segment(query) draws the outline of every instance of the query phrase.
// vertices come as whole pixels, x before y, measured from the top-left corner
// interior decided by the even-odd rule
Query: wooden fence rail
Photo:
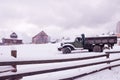
[[[110,54],[120,53],[120,51],[107,51],[109,52],[104,52]]]
[[[46,60],[32,60],[26,61],[28,60],[22,61],[24,60],[20,61],[10,61],[0,62],[0,66],[13,65],[13,64],[20,65],[33,64],[37,64],[50,63],[54,63],[63,62],[76,61],[82,60],[93,59],[97,58],[106,57],[109,55],[105,54],[101,54],[103,55],[92,56],[79,58],[74,58],[64,59],[60,59]]]
[[[108,66],[100,69],[91,71],[92,72],[85,73],[71,77],[62,79],[59,80],[72,80],[86,76],[94,73],[102,71],[108,69],[120,66],[120,64],[118,64],[116,65]]]
[[[110,52],[105,52],[107,56],[108,59],[110,56],[110,54],[116,54],[120,53],[120,51],[108,51]]]

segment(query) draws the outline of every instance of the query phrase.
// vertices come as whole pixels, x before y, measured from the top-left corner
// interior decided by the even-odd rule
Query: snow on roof
[[[10,37],[11,34],[15,32],[5,32],[0,35],[1,40],[3,38],[14,39]],[[18,38],[16,39],[22,39],[22,34],[20,33],[16,33],[17,36],[18,34]]]

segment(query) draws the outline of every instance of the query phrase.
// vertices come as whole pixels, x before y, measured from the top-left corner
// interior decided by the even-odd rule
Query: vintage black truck
[[[81,37],[76,37],[74,41],[75,42],[67,42],[61,43],[61,45],[58,49],[58,50],[63,52],[64,53],[71,53],[71,51],[79,49],[86,49],[90,52],[103,52],[104,48],[106,47],[110,49],[111,47],[112,49],[115,43],[116,45],[117,41],[117,37],[115,36],[111,36],[97,37],[85,37],[84,33],[83,35],[82,33]]]

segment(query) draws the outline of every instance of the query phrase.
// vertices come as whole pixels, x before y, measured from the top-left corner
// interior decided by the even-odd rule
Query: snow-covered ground
[[[114,49],[110,50],[106,50],[102,53],[87,52],[87,50],[81,51],[82,50],[72,52],[71,54],[62,54],[62,52],[60,52],[56,49],[58,48],[60,44],[54,44],[48,43],[50,44],[26,44],[20,45],[4,46],[0,46],[0,60],[1,62],[6,61],[23,60],[38,60],[55,59],[61,59],[81,57],[91,56],[96,55],[100,55],[105,53],[105,51],[119,51],[120,47],[120,46],[115,45]],[[101,68],[102,67],[108,66],[108,64],[102,64],[100,65],[94,66],[82,68],[75,69],[63,71],[56,72],[44,74],[30,76],[22,78],[21,80],[53,80],[57,80],[63,78],[65,78],[81,74],[82,73],[90,71]],[[68,62],[61,63],[43,64],[25,65],[17,66],[18,71],[16,72],[19,73],[38,70],[51,69],[52,67],[52,69],[56,68],[69,66],[83,64],[102,61],[106,60],[105,56],[104,58],[93,59],[89,60],[80,61]],[[120,80],[120,77],[117,75],[120,75],[120,67],[116,67],[111,70],[107,70],[103,71],[90,75],[86,76],[87,77],[80,78],[80,80],[113,80]],[[15,58],[11,57],[11,50],[17,50],[17,58]],[[110,59],[120,58],[120,54],[112,54],[110,57]],[[0,76],[8,74],[10,74],[13,72],[8,72],[4,73],[0,73]],[[0,71],[5,70],[6,68],[5,66],[1,66],[0,69]],[[111,63],[114,64],[119,63],[120,61],[115,62],[117,63]],[[7,70],[8,69],[10,66],[7,66]],[[79,80],[79,78],[78,79],[75,80]]]

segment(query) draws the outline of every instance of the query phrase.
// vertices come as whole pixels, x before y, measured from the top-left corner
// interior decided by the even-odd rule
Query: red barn
[[[36,35],[32,38],[32,43],[38,44],[42,44],[50,42],[49,41],[49,36],[43,31],[42,31]]]
[[[3,38],[2,40],[2,44],[6,45],[17,44],[22,44],[22,40],[21,39],[17,39],[18,37],[16,33],[14,31],[10,36],[10,38]]]

